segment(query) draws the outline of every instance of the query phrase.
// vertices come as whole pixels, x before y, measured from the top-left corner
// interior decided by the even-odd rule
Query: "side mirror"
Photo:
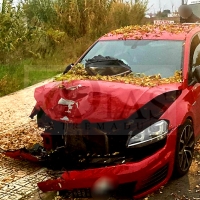
[[[65,74],[71,69],[74,64],[73,63],[69,65],[65,68],[65,69],[63,73],[64,74]]]
[[[198,83],[200,83],[200,66],[196,66],[198,67],[195,67],[195,69],[193,73],[193,77],[195,78]]]

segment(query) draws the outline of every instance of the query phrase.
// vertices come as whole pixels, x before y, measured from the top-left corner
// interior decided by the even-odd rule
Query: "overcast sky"
[[[161,10],[169,9],[172,10],[172,6],[173,6],[173,10],[177,10],[179,6],[180,6],[182,1],[180,0],[148,0],[149,2],[148,8],[150,9],[150,12],[154,12],[154,9],[156,13],[161,7]],[[159,3],[160,1],[160,5]]]

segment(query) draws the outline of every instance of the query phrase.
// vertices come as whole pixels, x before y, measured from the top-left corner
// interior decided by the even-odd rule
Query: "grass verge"
[[[64,65],[54,65],[38,64],[34,64],[34,66],[31,62],[23,61],[17,64],[4,65],[0,65],[0,97],[1,97],[10,93],[20,90],[47,79],[52,77],[62,72],[64,68]]]

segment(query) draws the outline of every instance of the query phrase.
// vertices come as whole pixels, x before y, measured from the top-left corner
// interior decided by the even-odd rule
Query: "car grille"
[[[142,186],[138,192],[137,190],[137,194],[141,193],[149,189],[150,189],[155,186],[161,182],[167,177],[169,165],[167,164],[158,170],[148,178],[142,181]]]

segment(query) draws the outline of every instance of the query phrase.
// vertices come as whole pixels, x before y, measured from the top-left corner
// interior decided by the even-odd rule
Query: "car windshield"
[[[90,62],[96,58],[100,57],[103,58],[111,58],[116,59],[123,63],[134,73],[141,73],[147,75],[151,75],[160,74],[162,78],[167,78],[174,75],[175,71],[180,70],[182,65],[183,47],[183,41],[163,40],[115,40],[113,41],[99,41],[81,58],[80,62],[86,66],[88,62]],[[102,63],[98,65],[99,68],[103,67]],[[97,66],[97,62],[99,62],[98,58],[95,66]],[[105,61],[103,65],[106,65]]]

